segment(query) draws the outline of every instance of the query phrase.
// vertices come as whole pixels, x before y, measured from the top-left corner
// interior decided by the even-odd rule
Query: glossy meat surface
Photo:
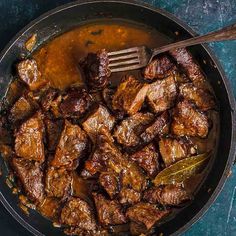
[[[12,162],[13,169],[20,182],[22,185],[25,192],[29,198],[31,200],[35,202],[40,202],[43,198],[44,193],[43,176],[43,172],[41,169],[40,163],[27,160],[26,160],[22,158],[14,158],[13,157]]]
[[[196,154],[196,150],[194,146],[188,139],[184,138],[180,138],[176,139],[172,138],[162,138],[159,143],[159,147],[161,155],[166,167],[167,167],[182,159],[190,156]]]
[[[150,144],[146,146],[140,150],[130,156],[129,158],[137,163],[138,163],[139,166],[143,168],[150,177],[155,177],[160,170],[159,157],[159,155],[154,144],[150,143]]]
[[[33,160],[41,162],[43,162],[45,158],[44,149],[43,139],[44,133],[44,127],[42,115],[39,111],[38,113],[37,113],[33,116],[22,124],[19,128],[17,132],[15,134],[15,151],[18,156],[24,158],[24,159]]]
[[[155,203],[159,203],[163,205],[169,205],[176,206],[188,200],[190,200],[191,196],[190,195],[183,187],[176,185],[167,185],[165,186],[155,187],[147,190],[145,191],[144,196],[143,198],[150,203],[157,204]]]
[[[67,120],[66,119],[65,124],[59,142],[56,149],[56,152],[51,164],[56,167],[65,167],[70,169],[74,169],[78,166],[80,158],[82,158],[84,154],[88,144],[88,139],[86,134],[78,125],[74,125],[72,124]]]
[[[141,193],[136,191],[135,190],[131,188],[125,187],[126,188],[122,188],[119,194],[119,202],[122,204],[128,205],[132,205],[137,203],[140,202],[141,198]]]
[[[209,125],[210,127],[209,121],[206,115],[203,113],[197,110],[190,102],[186,101],[182,101],[177,104],[177,105],[174,110],[173,117],[173,121],[171,125],[171,129],[173,134],[180,136],[195,136],[199,137],[204,138],[207,136],[209,129]]]
[[[149,105],[153,111],[153,112],[158,113],[162,112],[170,108],[174,105],[175,100],[177,96],[177,88],[176,83],[174,79],[174,76],[170,76],[162,80],[158,80],[155,82],[149,85],[149,88],[147,94],[147,100]]]
[[[115,200],[107,200],[104,196],[100,194],[94,193],[94,195],[93,195],[96,207],[98,218],[99,222],[104,226],[114,225],[119,224],[123,224],[127,222],[127,220],[125,214],[123,213],[121,205]]]
[[[129,208],[128,209],[126,213],[127,217],[131,220],[145,225],[147,229],[149,229],[154,226],[157,222],[170,213],[169,210],[162,211],[160,210],[153,204],[141,202]]]
[[[149,85],[144,83],[139,82],[134,76],[130,75],[125,77],[118,87],[116,92],[113,97],[112,104],[114,109],[116,110],[123,111],[129,115],[133,115],[140,110],[146,97],[147,92],[149,87]]]

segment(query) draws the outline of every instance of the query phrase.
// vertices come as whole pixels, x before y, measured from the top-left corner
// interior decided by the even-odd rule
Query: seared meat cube
[[[169,131],[169,117],[168,112],[165,112],[160,115],[161,116],[156,117],[156,119],[146,127],[146,128],[140,135],[140,139],[143,141],[141,142],[147,143],[153,140],[157,135],[161,136],[168,133]]]
[[[170,211],[168,210],[162,211],[160,210],[154,205],[153,204],[140,202],[140,203],[137,204],[129,208],[126,213],[127,217],[132,221],[134,221],[137,223],[144,224],[148,230],[149,229],[152,228],[156,222],[157,222],[170,213]]]
[[[162,79],[173,74],[176,69],[175,65],[173,64],[167,56],[163,56],[154,60],[149,64],[145,67],[143,74],[144,74],[144,78],[148,81],[152,81],[154,79]]]
[[[37,106],[36,105],[30,98],[25,95],[23,95],[17,100],[10,110],[9,119],[12,123],[17,123],[22,121],[28,118],[33,114],[36,109]]]
[[[72,177],[70,172],[63,168],[58,168],[50,167],[47,169],[45,183],[46,183],[45,187],[45,191],[46,191],[48,196],[50,197],[54,197],[61,198],[66,197],[70,192],[71,191]]]
[[[60,104],[60,110],[64,118],[65,117],[76,118],[80,118],[88,111],[91,106],[93,102],[93,98],[91,96],[84,88],[70,88],[62,98],[62,102]]]
[[[177,48],[179,49],[174,49],[169,52],[170,54],[182,68],[187,75],[194,84],[196,87],[200,87],[204,88],[206,85],[206,79],[203,74],[200,68],[200,67],[195,61],[192,56],[186,49],[187,48]]]
[[[155,82],[149,85],[149,88],[147,94],[147,99],[148,103],[151,108],[155,113],[159,113],[168,109],[172,107],[175,101],[177,94],[177,87],[174,78],[174,76],[170,76],[162,80],[158,80]]]
[[[65,122],[64,129],[62,132],[59,142],[58,147],[57,145],[55,156],[51,164],[56,167],[65,167],[68,169],[76,169],[79,163],[79,161],[83,156],[88,145],[88,138],[86,134],[78,125],[75,125],[71,124],[67,119]]]
[[[97,211],[99,222],[104,226],[114,225],[119,224],[123,224],[127,222],[127,220],[123,212],[122,211],[121,205],[115,200],[107,200],[104,196],[100,194],[94,193],[93,195]]]
[[[124,187],[126,188],[122,188],[119,194],[119,201],[121,204],[132,205],[137,203],[140,202],[141,198],[141,196],[140,192],[138,192],[130,188]]]
[[[215,108],[216,107],[215,100],[212,94],[207,90],[202,88],[198,88],[196,87],[191,83],[188,83],[184,84],[179,87],[180,93],[181,96],[185,99],[195,103],[198,108],[204,111]]]
[[[44,193],[43,178],[43,173],[41,169],[40,163],[27,160],[20,158],[14,158],[13,157],[12,162],[13,169],[16,175],[19,179],[21,184],[22,184],[23,188],[30,200],[35,201],[37,202],[42,200],[43,198]]]
[[[190,156],[196,153],[196,150],[193,145],[188,139],[184,138],[180,138],[176,139],[172,138],[162,138],[159,143],[159,147],[161,155],[166,167],[167,167],[178,161],[182,159]]]
[[[82,229],[87,230],[95,230],[96,228],[96,224],[91,207],[88,204],[88,203],[83,200],[79,198],[70,198],[66,203],[62,210],[61,215],[61,222],[66,225],[72,226],[76,226]]]
[[[115,119],[104,106],[100,105],[99,105],[89,117],[84,121],[82,125],[84,129],[93,141],[97,140],[96,139],[97,134],[99,134],[101,128],[105,128],[110,131],[113,127],[115,122]]]
[[[47,82],[46,80],[42,78],[40,71],[38,69],[36,61],[33,59],[28,59],[21,61],[17,66],[18,74],[20,78],[23,82],[27,84],[30,90],[36,90],[44,86]]]
[[[108,78],[111,74],[110,70],[108,66],[109,64],[108,55],[105,49],[99,51],[95,54],[96,53],[89,53],[85,59],[80,63],[80,65],[83,70],[85,77],[85,82],[93,89],[101,89],[105,87],[108,83]]]
[[[189,200],[191,197],[189,193],[182,187],[177,185],[165,185],[167,186],[154,187],[145,191],[144,196],[143,198],[150,203],[157,204],[155,203],[159,203],[163,205],[171,205],[176,206],[185,201]]]
[[[154,116],[150,113],[137,113],[127,118],[122,121],[120,125],[117,126],[114,133],[114,137],[118,140],[116,141],[126,147],[133,147],[139,144],[140,142],[140,135],[148,124],[151,123],[154,118]]]
[[[159,157],[159,155],[155,147],[151,142],[150,144],[146,146],[140,150],[130,156],[129,158],[134,161],[138,163],[140,167],[142,167],[147,173],[150,177],[155,177],[160,170]]]
[[[113,97],[112,103],[114,111],[115,110],[123,111],[126,113],[130,115],[134,115],[136,112],[140,110],[145,99],[149,86],[148,84],[142,83],[137,80],[134,76],[130,75],[125,77],[118,87],[116,92]]]
[[[18,156],[24,158],[24,159],[33,160],[41,162],[43,162],[45,158],[44,151],[43,137],[44,131],[44,126],[42,118],[42,114],[39,112],[22,124],[17,132],[16,131],[15,137],[16,135],[15,142],[15,151]]]
[[[99,177],[99,181],[101,185],[106,191],[109,195],[111,199],[115,197],[115,196],[118,192],[119,188],[119,180],[118,175],[112,172],[102,172]]]
[[[61,133],[63,129],[64,120],[60,119],[55,119],[45,118],[44,121],[46,127],[47,147],[49,151],[54,152],[59,141]]]
[[[203,138],[207,136],[210,124],[209,123],[207,116],[203,113],[199,112],[198,110],[194,108],[193,104],[185,100],[180,102],[179,102],[175,108],[173,114],[173,121],[171,125],[171,129],[173,134],[180,136],[197,136]]]

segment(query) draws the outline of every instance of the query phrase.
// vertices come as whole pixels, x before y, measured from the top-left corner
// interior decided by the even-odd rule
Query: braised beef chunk
[[[41,106],[44,111],[48,111],[50,110],[52,106],[54,101],[56,100],[60,93],[57,89],[53,88],[50,88],[46,90],[43,94],[40,101]]]
[[[85,82],[93,89],[101,89],[105,87],[108,83],[108,78],[110,75],[110,70],[108,66],[109,64],[108,55],[105,49],[101,50],[96,53],[89,53],[85,59],[80,63],[82,69],[83,69],[85,77]]]
[[[179,87],[180,93],[180,94],[183,98],[192,102],[195,103],[198,108],[204,111],[215,108],[216,107],[215,100],[212,94],[206,89],[196,87],[191,83],[185,83],[187,84],[183,84]]]
[[[101,185],[106,191],[109,195],[112,200],[118,192],[119,190],[119,176],[116,174],[112,172],[104,172],[100,174],[99,178],[99,182]]]
[[[43,172],[42,172],[40,164],[37,162],[26,160],[22,158],[13,158],[12,161],[13,170],[19,179],[21,184],[22,184],[23,188],[30,200],[35,201],[41,201],[43,198],[44,193],[43,178]]]
[[[9,119],[12,123],[17,123],[25,120],[31,116],[35,111],[37,107],[36,103],[31,100],[27,95],[23,95],[17,100],[10,110]]]
[[[141,142],[147,143],[153,140],[157,135],[161,136],[168,133],[169,131],[169,116],[168,112],[165,112],[160,115],[161,116],[156,117],[154,121],[148,125],[147,125],[145,130],[140,134],[140,139],[143,141]]]
[[[60,104],[60,110],[62,113],[63,117],[77,118],[81,118],[90,108],[93,102],[93,99],[89,93],[83,88],[77,88],[73,87],[69,89],[68,89],[62,99],[62,101]]]
[[[139,112],[123,120],[116,128],[114,134],[115,139],[116,137],[117,142],[125,146],[126,147],[133,147],[139,144],[140,140],[140,135],[148,124],[151,123],[154,118],[153,114],[149,113],[141,113]]]
[[[200,67],[195,61],[192,56],[186,49],[187,48],[179,48],[177,49],[176,49],[169,51],[170,54],[176,61],[184,71],[196,87],[200,87],[204,88],[206,85],[206,79],[201,70]]]
[[[128,114],[131,115],[135,114],[136,112],[140,110],[145,99],[149,86],[148,84],[145,84],[138,81],[134,76],[130,75],[125,77],[118,87],[116,93],[115,93],[112,101],[113,109],[116,110],[123,111]]]
[[[176,69],[176,67],[170,60],[167,56],[162,56],[152,61],[152,62],[147,65],[143,72],[144,76],[144,77],[147,81],[151,81],[154,79],[162,79],[173,74]]]
[[[79,163],[79,161],[83,156],[88,145],[88,138],[86,134],[78,125],[74,125],[72,124],[67,120],[65,120],[65,124],[57,147],[54,159],[52,161],[52,166],[59,167],[65,167],[69,169],[76,169]]]
[[[131,221],[135,221],[137,223],[143,224],[145,225],[147,229],[149,229],[154,226],[154,224],[170,213],[170,211],[168,210],[162,211],[158,209],[155,205],[148,203],[141,202],[131,207],[127,210],[126,215]]]
[[[175,108],[174,107],[173,117],[173,121],[171,125],[171,129],[173,134],[180,136],[197,136],[201,138],[205,138],[207,136],[210,124],[209,123],[207,116],[203,113],[199,112],[191,103],[185,100],[180,102],[179,102]]]
[[[165,186],[155,187],[147,190],[145,191],[144,196],[143,198],[150,203],[157,204],[155,203],[159,203],[163,205],[171,205],[176,206],[190,199],[191,197],[189,193],[182,187],[177,185],[167,185]]]
[[[96,139],[96,136],[99,134],[100,130],[100,129],[104,129],[104,128],[110,131],[113,127],[115,122],[115,119],[104,106],[100,105],[92,112],[94,113],[90,114],[88,118],[84,121],[82,125],[84,129],[93,141],[97,140]]]
[[[39,70],[38,69],[36,61],[33,59],[28,59],[21,61],[17,66],[18,74],[20,78],[23,82],[27,84],[30,90],[36,90],[46,85],[47,81],[43,79]]]
[[[22,124],[19,129],[15,134],[15,151],[18,156],[24,158],[24,159],[33,160],[41,162],[43,162],[45,158],[44,149],[43,139],[44,131],[44,126],[41,112],[37,112],[34,116],[29,119]]]
[[[107,200],[104,196],[100,194],[94,193],[93,195],[96,207],[98,218],[100,223],[104,226],[114,225],[119,224],[123,224],[127,222],[127,220],[122,210],[122,208],[118,201],[114,200]]]
[[[87,230],[96,230],[96,224],[91,207],[88,204],[88,203],[83,200],[79,198],[75,198],[73,197],[67,201],[61,212],[61,222],[66,225],[72,226],[76,226],[82,229]]]
[[[136,191],[131,188],[130,188],[124,187],[126,188],[122,188],[119,194],[119,202],[122,204],[128,205],[132,205],[137,203],[140,202],[141,198],[141,193]]]
[[[53,197],[62,198],[67,196],[70,192],[71,191],[72,177],[70,172],[63,168],[59,168],[49,167],[47,170],[46,174],[45,183],[45,190],[47,194],[49,197]]]
[[[47,118],[44,119],[44,123],[46,128],[46,144],[49,151],[54,152],[59,141],[61,133],[63,129],[64,120],[60,119],[52,119],[47,117]]]
[[[139,166],[143,168],[150,177],[155,177],[160,170],[159,157],[159,155],[155,147],[151,142],[150,144],[146,146],[140,150],[130,156],[129,158],[134,161],[138,163]]]
[[[149,88],[147,94],[147,101],[153,112],[157,113],[162,112],[172,107],[174,104],[177,94],[177,87],[174,78],[174,76],[170,76],[162,80],[158,80],[155,82],[149,85]]]
[[[190,156],[195,154],[196,152],[196,150],[194,146],[188,139],[184,138],[177,138],[179,139],[171,138],[162,138],[159,143],[159,147],[161,155],[166,167],[171,165],[176,162],[182,159]]]

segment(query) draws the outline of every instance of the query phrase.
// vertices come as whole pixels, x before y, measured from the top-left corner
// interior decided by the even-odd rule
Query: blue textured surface
[[[172,13],[182,20],[200,34],[205,33],[236,22],[236,0],[146,0],[145,2],[149,3],[155,6],[166,10]],[[232,174],[228,179],[223,190],[218,198],[202,219],[190,228],[184,235],[187,236],[205,236],[209,235],[220,236],[232,236],[236,235],[236,168],[234,167]],[[42,13],[54,7],[70,1],[66,0],[43,0],[0,0],[0,49],[4,46],[13,35],[22,27],[30,21]],[[233,87],[235,97],[236,95],[236,42],[212,43],[210,45],[220,61]],[[0,235],[9,236],[23,236],[30,235],[22,229],[8,215],[0,204]]]

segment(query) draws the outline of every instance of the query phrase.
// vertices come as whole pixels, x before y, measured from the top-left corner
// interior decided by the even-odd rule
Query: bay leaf
[[[188,178],[201,172],[204,168],[210,156],[210,152],[186,158],[177,162],[161,171],[155,178],[152,182],[157,186],[167,184],[181,183]]]

